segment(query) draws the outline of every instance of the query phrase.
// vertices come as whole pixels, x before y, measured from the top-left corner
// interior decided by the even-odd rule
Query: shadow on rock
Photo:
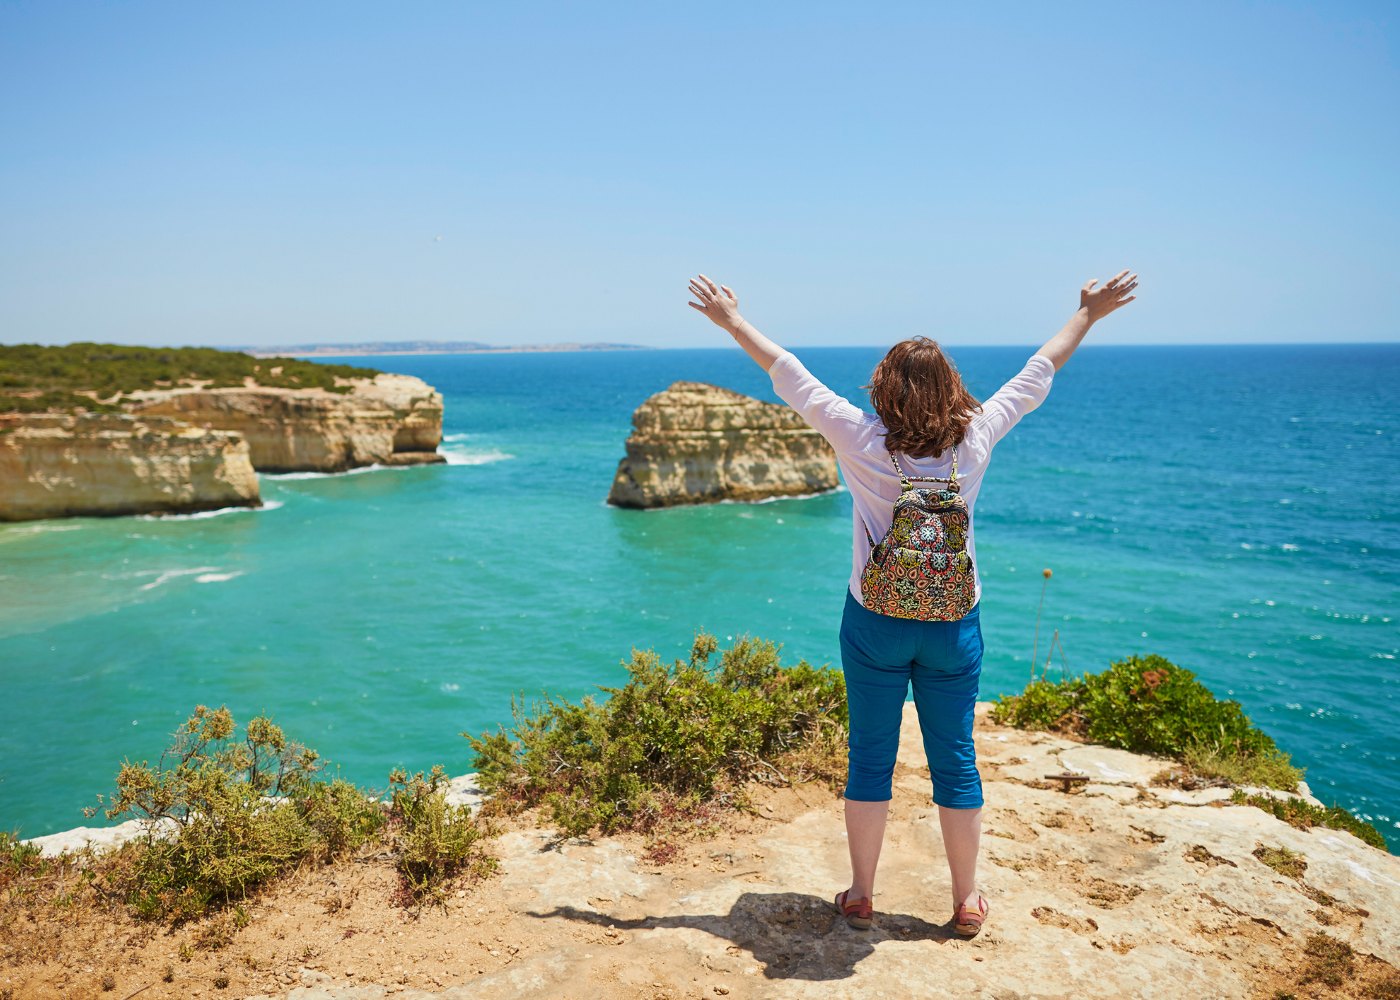
[[[727,914],[684,914],[624,919],[570,906],[529,914],[542,919],[561,917],[606,928],[639,931],[684,928],[704,931],[751,953],[769,979],[836,980],[851,977],[856,964],[874,952],[875,947],[884,941],[925,941],[944,942],[955,939],[950,925],[936,925],[912,915],[876,912],[875,925],[867,931],[850,928],[831,902],[804,893],[740,894]]]

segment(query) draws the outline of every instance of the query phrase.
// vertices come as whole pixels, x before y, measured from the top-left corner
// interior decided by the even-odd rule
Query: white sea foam
[[[741,500],[727,499],[719,501],[720,504],[743,504],[747,505],[772,503],[782,501],[811,499],[845,491],[844,485],[838,485],[835,489],[802,494],[768,497],[752,500]]]
[[[284,501],[267,501],[261,507],[235,506],[181,514],[150,514],[136,515],[137,519],[148,520],[186,520],[205,519],[222,515],[243,512],[255,512],[276,509],[284,505]]]
[[[201,574],[195,578],[197,583],[202,583],[223,582],[234,578],[243,575],[244,571],[234,571],[236,572],[220,573],[217,572]]]
[[[836,493],[846,492],[844,485],[838,485],[835,489],[811,493],[771,497],[752,500],[727,499],[691,504],[678,504],[664,507],[640,508],[641,513],[658,513],[668,511],[675,511],[698,507],[717,505],[730,505],[751,506],[782,501],[802,500],[826,496]],[[599,502],[599,506],[612,506],[605,499]],[[747,517],[752,516],[740,512],[739,517]],[[630,510],[636,508],[625,508]]]
[[[443,443],[452,442],[458,442],[466,440],[472,437],[473,435],[466,433],[458,433],[454,434],[446,435],[442,438]]]
[[[51,532],[78,530],[84,526],[80,524],[46,523],[11,526],[0,526],[0,541],[20,536]]]
[[[392,469],[407,468],[412,466],[389,466],[376,463],[365,466],[357,467],[337,472],[303,471],[280,473],[258,473],[259,476],[277,480],[294,480],[327,478],[357,474],[386,469]]]
[[[130,575],[137,576],[145,576],[153,574],[158,574],[155,580],[142,585],[140,589],[144,591],[160,586],[169,580],[182,576],[195,574],[216,573],[220,571],[220,567],[203,566],[188,569],[154,570],[138,571]]]
[[[448,465],[481,465],[512,459],[516,456],[495,449],[484,451],[469,451],[465,449],[453,448],[442,448],[439,453],[443,455]]]

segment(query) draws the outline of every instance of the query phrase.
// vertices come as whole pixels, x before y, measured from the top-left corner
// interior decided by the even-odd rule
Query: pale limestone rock
[[[383,372],[373,378],[336,379],[353,390],[342,395],[319,388],[297,389],[258,386],[250,380],[244,387],[153,389],[136,391],[119,400],[127,412],[111,414],[60,413],[0,414],[0,521],[83,515],[193,512],[235,506],[261,506],[256,472],[341,471],[372,464],[395,466],[446,462],[436,449],[441,440],[443,397],[420,378]]]
[[[0,413],[0,521],[18,521],[52,517],[191,512],[237,506],[261,506],[261,497],[247,442],[238,433],[192,426],[167,417],[116,413]]]
[[[505,834],[496,842],[504,887],[532,897],[538,909],[572,905],[587,906],[590,898],[606,897],[615,900],[625,896],[640,897],[648,891],[648,881],[638,869],[636,858],[612,841],[558,843],[549,831],[529,831]]]
[[[145,836],[148,830],[155,836],[170,837],[177,831],[178,825],[172,818],[153,823],[143,819],[132,819],[107,827],[80,827],[48,835],[31,838],[22,841],[39,847],[44,857],[56,857],[66,852],[76,852],[89,847],[100,852],[110,850],[128,841]]]
[[[448,805],[466,805],[474,816],[478,812],[486,796],[480,787],[478,781],[478,776],[474,773],[471,773],[450,778],[445,793],[445,800]]]
[[[1097,745],[1072,746],[1058,756],[1064,770],[1082,772],[1089,775],[1097,782],[1117,784],[1139,784],[1148,785],[1156,774],[1173,766],[1174,762],[1170,760]]]
[[[633,431],[626,443],[626,455],[619,464],[607,502],[621,507],[648,508],[732,500],[750,501],[775,497],[804,495],[836,489],[839,483],[835,454],[825,440],[791,408],[764,402],[721,387],[680,380],[646,400],[633,414]]]
[[[399,465],[446,462],[436,450],[441,439],[443,403],[441,394],[417,377],[382,372],[373,378],[337,379],[337,383],[354,387],[352,392],[341,394],[318,388],[297,389],[263,386],[139,390],[124,403],[135,412],[165,414],[195,425],[238,431],[248,442],[253,467],[262,472],[316,471],[336,472],[372,464]]]

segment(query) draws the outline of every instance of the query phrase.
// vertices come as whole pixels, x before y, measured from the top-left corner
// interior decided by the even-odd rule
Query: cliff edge
[[[30,414],[0,414],[0,522],[64,516],[146,513],[171,510],[194,511],[261,504],[259,487],[247,444],[238,433],[192,426],[168,417],[113,413],[38,413]]]
[[[442,435],[443,400],[441,394],[417,377],[382,372],[373,378],[335,379],[352,390],[342,394],[319,388],[291,388],[250,384],[244,387],[211,387],[136,390],[123,403],[135,413],[167,415],[200,426],[238,432],[247,441],[254,469],[264,472],[316,471],[337,472],[376,463],[390,465],[445,463],[445,458],[436,451]]]
[[[194,512],[233,506],[261,506],[257,472],[338,472],[369,465],[442,464],[446,459],[436,450],[442,438],[443,401],[441,394],[417,377],[381,372],[373,377],[334,378],[340,392],[317,386],[300,388],[262,385],[250,376],[243,386],[194,385],[130,390],[101,405],[122,412],[0,412],[0,522],[56,517]]]
[[[607,500],[619,507],[650,508],[733,500],[747,501],[828,491],[840,485],[834,453],[824,439],[789,407],[764,402],[714,385],[680,380],[650,397],[633,413],[633,426]]]
[[[1393,997],[1400,993],[1400,859],[1335,829],[1297,829],[1252,806],[1229,804],[1229,789],[1183,790],[1153,781],[1172,761],[993,724],[982,702],[974,731],[986,799],[979,882],[992,907],[985,929],[970,941],[954,936],[944,848],[912,704],[906,708],[889,825],[877,881],[873,929],[853,930],[833,910],[831,899],[850,877],[840,801],[821,785],[753,789],[754,810],[731,815],[715,838],[689,842],[669,861],[648,860],[636,835],[561,842],[523,817],[508,823],[490,843],[501,864],[498,875],[453,893],[443,909],[407,911],[390,904],[396,881],[391,862],[372,857],[301,874],[248,901],[246,925],[215,952],[197,946],[221,917],[124,943],[125,931],[76,947],[68,964],[15,964],[2,972],[21,996],[82,993],[110,968],[121,997],[151,984],[157,996],[229,995],[296,1000],[368,1000],[387,996],[499,998],[823,998],[834,997],[1156,998]],[[1065,788],[1045,775],[1080,770],[1088,780]]]

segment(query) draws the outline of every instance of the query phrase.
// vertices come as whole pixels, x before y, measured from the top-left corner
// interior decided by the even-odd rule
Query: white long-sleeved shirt
[[[853,503],[853,538],[852,573],[848,587],[857,600],[862,600],[861,577],[872,546],[865,532],[879,542],[892,524],[893,504],[902,486],[884,443],[885,428],[878,415],[862,411],[815,378],[790,351],[783,352],[768,370],[776,393],[831,444]],[[1024,416],[1045,400],[1056,372],[1052,361],[1037,353],[1029,359],[1021,371],[986,401],[969,426],[963,441],[957,447],[959,485],[970,515],[966,547],[974,566],[975,599],[981,601],[981,581],[975,549],[973,509],[995,444]],[[913,459],[901,454],[899,462],[909,476],[949,476],[951,468],[951,452],[934,458]]]

